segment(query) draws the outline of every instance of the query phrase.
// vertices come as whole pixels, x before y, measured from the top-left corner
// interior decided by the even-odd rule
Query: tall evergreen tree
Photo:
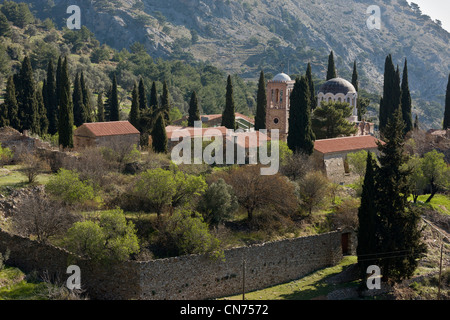
[[[85,110],[85,122],[90,123],[88,122],[93,122],[93,110],[91,100],[91,93],[86,83],[84,72],[81,72],[80,78],[80,82],[82,93],[83,99],[83,103]]]
[[[167,83],[165,80],[163,83],[163,93],[161,99],[161,106],[163,113],[165,124],[167,125],[171,123],[170,114],[170,107],[171,109],[170,102],[170,95]]]
[[[310,92],[306,76],[302,76],[301,79],[297,78],[295,82],[293,90],[291,94],[291,104],[289,114],[289,132],[287,140],[288,147],[294,152],[299,153],[304,153],[310,155],[312,154],[314,147],[315,135],[312,129],[311,124]]]
[[[224,126],[229,129],[236,129],[235,114],[235,107],[233,93],[233,87],[232,82],[230,74],[227,79],[226,96],[226,102],[224,111],[222,115],[222,121],[221,125]]]
[[[57,93],[56,78],[54,66],[51,59],[48,64],[46,82],[46,84],[43,90],[44,101],[47,112],[47,117],[49,124],[48,129],[48,133],[52,135],[56,134],[58,130],[57,122],[58,120],[58,108]]]
[[[309,63],[308,63],[306,72],[306,76],[308,81],[308,84],[310,92],[310,97],[311,103],[310,105],[312,110],[314,110],[317,106],[317,100],[315,90],[315,86],[313,80],[311,64]]]
[[[98,95],[97,102],[97,116],[96,118],[97,122],[105,122],[105,114],[103,98],[103,94],[101,91]]]
[[[19,113],[19,108],[16,96],[15,82],[14,81],[13,76],[10,76],[7,81],[6,92],[4,98],[4,105],[7,109],[8,120],[9,124],[8,125],[17,130],[20,130],[21,126],[20,125],[20,121],[18,113]]]
[[[418,130],[420,127],[418,115],[416,113],[414,124],[414,130]]]
[[[143,79],[141,77],[139,84],[139,90],[138,88],[139,96],[139,105],[141,110],[147,109],[148,105],[146,91]]]
[[[150,109],[154,112],[159,109],[158,98],[158,96],[155,82],[153,82],[152,85],[150,95]]]
[[[9,121],[8,108],[6,103],[2,103],[1,105],[0,103],[0,128],[9,126],[10,122]]]
[[[39,127],[38,106],[36,98],[36,87],[30,60],[27,55],[24,59],[17,79],[18,79],[19,86],[16,88],[18,92],[19,117],[21,125],[21,130],[29,130],[34,133],[39,133]]]
[[[167,153],[168,149],[168,141],[165,126],[164,117],[162,113],[159,113],[154,127],[152,131],[152,144],[153,150],[157,153]]]
[[[446,91],[445,105],[444,120],[443,125],[443,129],[449,129],[450,127],[450,73]]]
[[[48,133],[49,122],[47,116],[47,111],[45,107],[44,99],[43,94],[44,90],[36,90],[36,98],[38,106],[38,116],[37,114],[39,125],[39,129],[38,133],[41,137],[42,136]]]
[[[403,76],[401,86],[401,103],[403,120],[405,123],[405,135],[413,129],[412,110],[412,101],[409,86],[408,79],[407,58],[405,61],[403,72]]]
[[[359,82],[358,77],[357,66],[356,61],[354,61],[352,77],[352,84],[355,88],[358,93],[359,90]]]
[[[71,88],[68,71],[68,63],[66,57],[63,62],[61,67],[59,89],[60,90],[59,97],[60,97],[59,108],[58,130],[59,136],[59,145],[65,148],[73,148],[73,128],[74,124],[73,105],[71,98],[70,89]]]
[[[194,127],[195,120],[196,121],[200,121],[200,114],[199,109],[197,96],[195,91],[192,92],[190,101],[189,105],[188,116],[188,126],[190,127]]]
[[[257,103],[255,121],[255,130],[260,131],[258,130],[266,129],[266,113],[267,105],[266,86],[264,74],[263,70],[262,72],[261,70],[258,84],[257,99]]]
[[[77,128],[86,122],[86,120],[85,107],[83,103],[83,96],[81,86],[79,73],[77,73],[74,81],[74,85],[72,97],[73,105],[74,124]]]
[[[382,134],[388,122],[388,120],[392,118],[394,113],[400,107],[401,101],[400,76],[398,69],[396,70],[393,63],[391,55],[387,55],[385,62],[384,80],[383,91],[383,97],[382,104],[380,104],[379,126]]]
[[[4,36],[5,37],[9,35],[11,30],[11,28],[8,20],[5,15],[1,12],[0,13],[0,36]]]
[[[56,76],[56,96],[58,108],[59,109],[61,96],[61,78],[62,72],[63,60],[62,56],[60,56],[57,63]],[[58,110],[58,115],[59,113],[59,111]]]
[[[378,252],[379,250],[377,227],[377,213],[375,205],[374,196],[376,192],[375,185],[375,169],[377,165],[371,152],[368,152],[366,167],[366,171],[364,179],[361,200],[361,204],[358,210],[357,250],[358,262],[358,267],[360,271],[361,278],[364,279],[367,275],[366,271],[368,266],[375,264],[375,260],[370,259],[375,257],[374,253]]]
[[[328,62],[327,79],[326,78],[327,82],[329,80],[337,77],[336,69],[335,66],[334,55],[333,51],[331,51]]]
[[[380,144],[378,148],[381,154],[379,158],[380,166],[376,171],[375,180],[376,192],[374,196],[378,219],[378,230],[376,236],[379,243],[379,248],[376,265],[380,266],[384,281],[396,282],[411,276],[416,268],[419,259],[425,251],[426,247],[421,241],[420,216],[419,212],[413,208],[408,200],[412,187],[409,178],[410,172],[405,167],[408,157],[404,152],[404,123],[400,106],[388,121],[384,133],[385,144]]]
[[[116,75],[114,73],[113,79],[112,86],[109,99],[109,121],[120,121],[119,116],[120,118],[119,111],[118,88]]]
[[[134,126],[139,129],[139,117],[140,111],[139,100],[139,96],[138,85],[139,84],[135,83],[133,88],[132,95],[132,102],[131,109],[129,115],[129,122]]]

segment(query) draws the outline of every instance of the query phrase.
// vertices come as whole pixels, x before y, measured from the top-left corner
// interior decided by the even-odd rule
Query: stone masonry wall
[[[214,298],[242,293],[244,263],[245,259],[245,287],[247,292],[297,279],[315,270],[336,264],[342,259],[341,236],[340,231],[314,236],[271,242],[260,245],[225,250],[225,261],[211,259],[206,255],[193,255],[141,262],[130,261],[114,266],[100,266],[81,259],[64,250],[0,231],[0,252],[5,252],[7,247],[11,252],[8,264],[18,267],[27,273],[35,270],[57,276],[65,281],[68,277],[65,272],[70,264],[77,264],[81,270],[81,280],[82,286],[91,298],[103,300],[127,299],[158,300],[182,300],[187,299],[198,300]]]

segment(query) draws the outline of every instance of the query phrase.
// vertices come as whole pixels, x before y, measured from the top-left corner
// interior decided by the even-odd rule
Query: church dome
[[[276,75],[273,79],[273,81],[282,82],[286,82],[291,81],[291,79],[287,74],[283,73],[280,73]]]
[[[335,95],[340,93],[345,95],[349,93],[356,93],[356,90],[354,86],[348,81],[344,79],[340,78],[335,78],[329,80],[322,85],[319,90],[319,94],[321,92],[325,94],[330,93]]]

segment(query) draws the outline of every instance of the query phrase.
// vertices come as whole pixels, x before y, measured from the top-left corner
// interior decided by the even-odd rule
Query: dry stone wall
[[[103,266],[90,263],[64,250],[0,231],[0,252],[5,252],[7,248],[11,252],[8,264],[19,267],[26,272],[37,271],[59,276],[60,279],[67,279],[66,270],[69,265],[74,264],[80,266],[82,286],[92,299],[103,299],[182,300],[187,299],[198,300],[215,298],[242,293],[243,275],[245,269],[245,288],[247,292],[297,279],[315,270],[337,264],[342,258],[341,231],[319,235],[279,241],[246,247],[225,250],[225,260],[214,260],[207,255],[193,255],[141,262],[129,261],[119,265]]]

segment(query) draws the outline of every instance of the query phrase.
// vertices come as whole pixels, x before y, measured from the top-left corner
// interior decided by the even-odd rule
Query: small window
[[[276,118],[272,121],[274,121],[274,124],[278,124],[279,123],[279,119],[277,118]]]

